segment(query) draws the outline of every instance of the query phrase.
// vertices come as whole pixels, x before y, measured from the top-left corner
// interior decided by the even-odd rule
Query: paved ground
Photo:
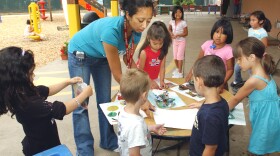
[[[187,43],[185,65],[185,72],[188,72],[190,68],[196,59],[200,50],[200,46],[207,40],[210,39],[210,34],[211,28],[215,21],[217,20],[218,16],[205,14],[201,15],[196,15],[189,13],[184,15],[188,23],[189,35],[187,38]],[[11,119],[10,115],[4,115],[0,117],[0,151],[1,155],[16,156],[22,155],[21,148],[22,150],[21,141],[25,137],[21,126],[15,119]],[[63,80],[69,77],[67,66],[67,61],[63,61],[58,59],[57,60],[35,70],[36,77],[35,84],[41,84],[50,85],[61,80]],[[230,131],[230,156],[238,156],[245,155],[247,147],[250,131],[248,119],[247,126],[234,126]],[[118,153],[107,151],[99,148],[99,133],[95,98],[93,95],[90,100],[89,112],[92,132],[95,139],[95,155],[110,156],[118,155]],[[75,153],[75,145],[73,136],[72,119],[72,115],[64,116],[64,121],[57,121],[59,133],[62,144],[66,144],[73,154]],[[231,21],[234,29],[234,41],[231,46],[233,46],[240,40],[246,37],[247,33],[237,21]],[[48,99],[50,101],[58,100],[65,101],[71,98],[70,86],[58,94]],[[174,65],[172,59],[172,52],[170,51],[168,55],[166,70],[166,77],[171,77],[171,73],[174,68]],[[268,47],[268,53],[272,54],[277,61],[280,57],[280,50],[275,47]],[[156,153],[157,156],[176,155],[177,149]],[[152,20],[163,20],[167,25],[170,19],[170,16],[164,15],[160,15]],[[186,155],[188,151],[188,145],[186,142],[182,147],[180,151],[181,155]],[[116,82],[112,82],[112,94],[116,93],[119,87]],[[171,141],[161,141],[160,147],[176,143]],[[275,78],[277,83],[280,84],[279,73]],[[245,107],[246,115],[246,120],[248,112],[247,107]],[[245,98],[244,102],[246,105],[247,101]]]

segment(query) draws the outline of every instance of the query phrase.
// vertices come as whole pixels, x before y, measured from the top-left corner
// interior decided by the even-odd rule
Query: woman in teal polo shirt
[[[128,67],[136,67],[133,57],[134,51],[141,37],[141,34],[149,24],[153,16],[153,4],[151,0],[124,0],[122,8],[126,11],[124,16],[102,18],[93,22],[75,34],[69,43],[68,50],[68,65],[70,77],[81,76],[85,83],[89,84],[90,80],[90,75],[92,75],[96,94],[98,112],[100,136],[100,147],[104,149],[112,150],[116,151],[118,149],[117,138],[112,126],[109,123],[100,108],[99,104],[109,102],[111,101],[111,72],[113,75],[115,80],[119,83],[122,73],[119,55],[123,55],[123,60]],[[78,107],[73,113],[74,135],[77,148],[77,155],[94,155],[93,142],[93,137],[90,128],[88,114],[88,110]]]

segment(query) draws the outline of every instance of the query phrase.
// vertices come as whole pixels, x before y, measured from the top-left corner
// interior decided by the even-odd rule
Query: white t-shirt
[[[188,27],[187,26],[187,22],[183,20],[181,20],[176,26],[175,24],[175,20],[171,20],[169,23],[170,26],[171,24],[172,28],[172,32],[174,35],[178,34],[182,34],[184,32],[184,28]],[[178,37],[175,39],[179,41],[181,40],[185,40],[185,37]]]
[[[152,154],[152,146],[151,135],[145,122],[143,117],[134,114],[130,114],[124,111],[124,108],[120,110],[120,112],[118,120],[118,143],[120,150],[120,155],[123,156],[128,156],[129,154],[129,148],[134,148],[132,147],[140,146],[140,152],[142,156],[151,156]]]
[[[24,35],[25,37],[32,36],[36,33],[33,32],[29,32],[30,26],[31,25],[27,25],[24,30]]]

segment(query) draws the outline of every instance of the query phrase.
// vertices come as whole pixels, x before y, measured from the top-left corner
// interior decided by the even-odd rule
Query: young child
[[[271,24],[269,20],[265,17],[265,14],[261,11],[254,11],[250,16],[250,24],[251,28],[249,28],[248,35],[248,37],[254,37],[258,39],[263,42],[263,43],[267,48],[268,37],[268,33],[266,32],[270,32],[271,28]],[[235,92],[241,87],[244,85],[244,82],[241,75],[241,70],[238,64],[235,64],[234,69],[234,80],[231,84],[231,86]]]
[[[24,30],[24,36],[26,37],[35,35],[34,29],[32,25],[31,26],[31,21],[28,19],[26,22],[27,25],[26,26]]]
[[[165,74],[165,68],[166,56],[168,52],[168,48],[172,41],[169,33],[164,23],[160,21],[155,21],[150,27],[147,33],[147,35],[145,41],[143,45],[140,49],[138,65],[139,65],[139,69],[141,69],[148,73],[149,76],[151,80],[151,88],[155,89],[164,88],[166,87],[164,82]],[[155,80],[159,77],[158,76],[160,77],[160,85],[159,87]]]
[[[192,129],[192,133],[190,143],[190,156],[206,155],[217,156],[222,156],[226,150],[227,140],[228,121],[229,109],[228,102],[219,95],[220,91],[220,87],[224,82],[226,71],[223,61],[220,57],[213,55],[208,55],[210,56],[205,56],[197,60],[193,68],[194,85],[197,92],[201,95],[205,97],[205,100],[198,112],[196,116],[194,124]]]
[[[249,117],[251,124],[252,130],[250,138],[248,150],[253,154],[258,155],[263,155],[271,153],[280,151],[280,138],[279,140],[280,132],[280,99],[277,93],[276,84],[271,75],[276,68],[271,56],[265,53],[265,46],[262,42],[257,39],[253,37],[250,37],[240,41],[237,45],[237,51],[235,55],[238,65],[241,67],[242,71],[246,71],[251,70],[251,75],[249,79],[245,82],[244,86],[240,88],[236,94],[229,102],[230,110],[234,108],[241,100],[248,96],[249,98],[249,104],[250,108]]]
[[[121,156],[135,155],[152,156],[152,145],[150,131],[152,131],[157,134],[161,135],[165,133],[166,129],[161,125],[155,125],[147,127],[147,126],[143,118],[139,113],[140,107],[144,104],[147,99],[148,92],[150,87],[150,82],[148,74],[141,70],[133,68],[135,69],[128,69],[123,75],[120,82],[120,91],[123,97],[126,102],[126,106],[120,112],[118,120],[118,142]]]
[[[29,50],[23,50],[18,47],[8,47],[0,50],[0,74],[1,72],[0,81],[0,116],[11,111],[12,116],[16,116],[17,121],[22,124],[25,136],[22,142],[24,155],[30,156],[56,146],[60,144],[56,123],[54,119],[62,120],[65,115],[70,113],[75,109],[87,98],[93,94],[92,89],[89,85],[75,98],[63,103],[59,101],[51,102],[46,101],[47,97],[57,93],[69,85],[82,81],[81,77],[75,77],[49,87],[43,86],[34,86],[33,82],[35,65],[33,53]]]
[[[185,53],[186,45],[186,37],[188,34],[188,30],[187,23],[184,19],[184,12],[182,7],[180,6],[175,6],[172,12],[172,16],[171,14],[172,19],[169,23],[169,33],[170,33],[173,40],[173,55],[176,68],[173,72],[173,78],[182,78],[183,76],[182,68],[183,64],[184,57]]]
[[[209,55],[216,55],[220,57],[223,61],[226,68],[226,74],[224,82],[222,86],[222,89],[228,89],[227,81],[228,81],[233,74],[234,63],[234,59],[233,55],[232,48],[229,44],[231,44],[233,39],[233,32],[231,23],[227,19],[223,18],[216,22],[212,28],[211,33],[211,40],[206,41],[201,47],[202,48],[198,56],[198,59],[204,56]],[[188,74],[185,79],[186,82],[190,81],[192,77],[192,69]]]

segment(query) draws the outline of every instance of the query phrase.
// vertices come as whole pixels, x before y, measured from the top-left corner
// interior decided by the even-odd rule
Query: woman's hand
[[[198,108],[199,109],[202,105],[202,103],[192,103],[188,105],[188,108],[193,109],[194,108]]]
[[[69,83],[71,84],[75,84],[79,82],[83,82],[83,79],[80,77],[74,77],[70,79]]]
[[[167,131],[165,127],[164,128],[164,124],[159,124],[151,126],[150,127],[150,131],[151,131],[159,135],[162,135]]]

